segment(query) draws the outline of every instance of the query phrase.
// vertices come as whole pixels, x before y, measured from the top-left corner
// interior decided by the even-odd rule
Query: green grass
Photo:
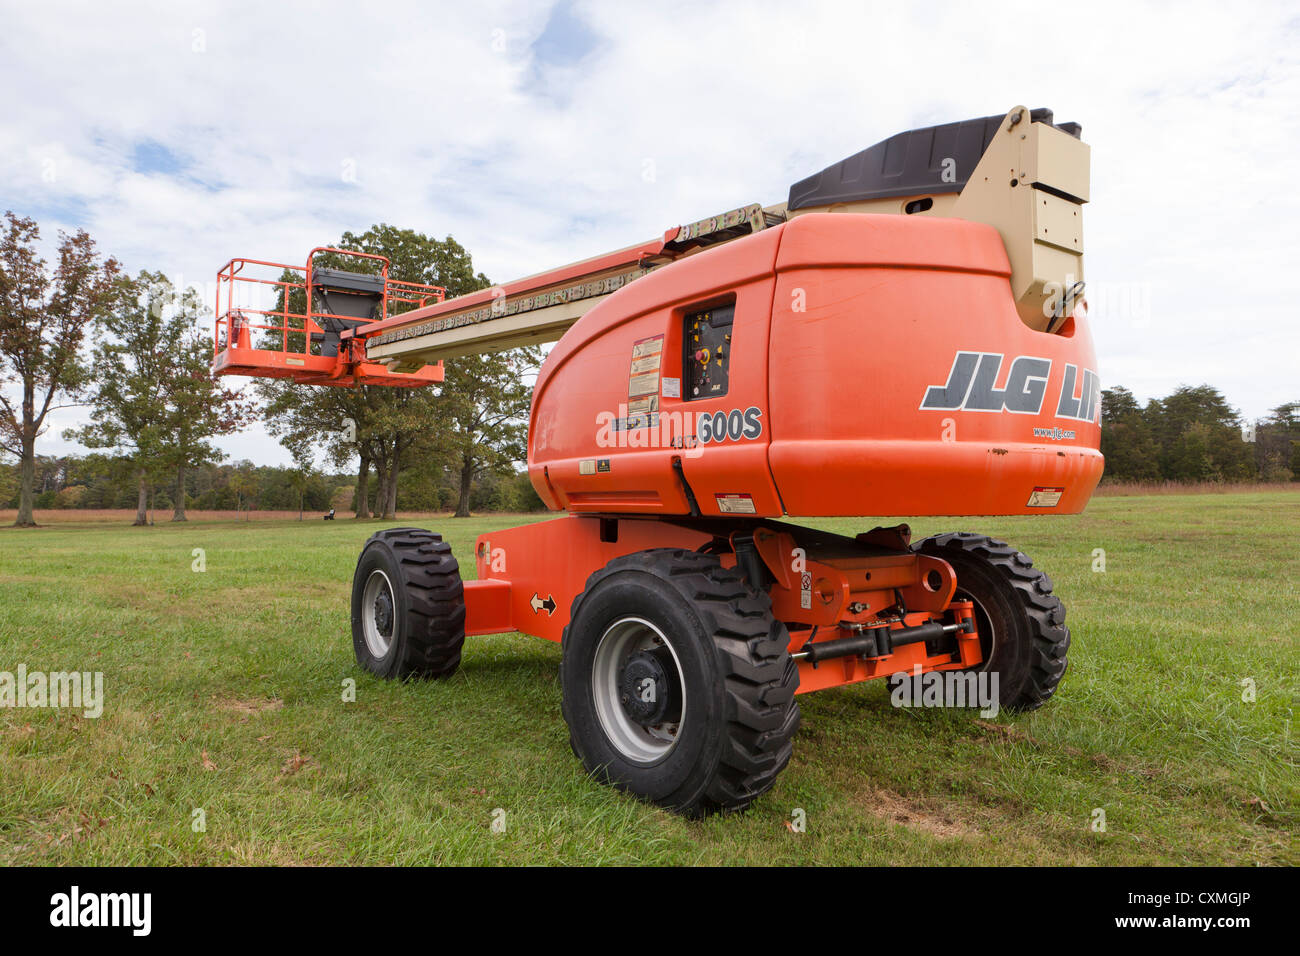
[[[107,703],[99,720],[67,710],[0,709],[0,864],[474,863],[1241,864],[1296,862],[1296,747],[1289,727],[1296,694],[1300,497],[1283,494],[1100,498],[1078,518],[914,519],[916,536],[957,528],[986,531],[1017,544],[1053,575],[1073,633],[1070,670],[1056,698],[1038,713],[981,721],[970,713],[892,709],[884,686],[872,683],[805,696],[793,761],[770,792],[746,814],[689,822],[587,780],[569,749],[560,713],[559,647],[520,635],[469,639],[460,671],[447,682],[386,683],[355,667],[346,618],[350,577],[359,546],[381,524],[353,520],[199,524],[134,528],[102,524],[0,531],[0,669],[104,671]],[[434,519],[460,556],[469,557],[475,535],[520,519]],[[871,520],[818,522],[839,531],[865,530]],[[785,826],[796,807],[807,813],[804,834]],[[206,550],[206,573],[191,571],[195,547]],[[1089,829],[1095,807],[1105,809],[1106,832]],[[342,685],[356,681],[356,703],[342,702]],[[495,809],[505,810],[505,833],[491,831]],[[1241,700],[1246,677],[1255,680],[1256,701]],[[1096,548],[1105,549],[1106,572],[1092,571]],[[206,832],[191,828],[196,807],[206,814]]]

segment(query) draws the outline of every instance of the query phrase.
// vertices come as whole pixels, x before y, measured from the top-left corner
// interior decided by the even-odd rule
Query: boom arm
[[[787,202],[767,207],[753,203],[689,225],[671,227],[659,238],[444,302],[439,290],[387,281],[378,313],[337,331],[337,355],[248,356],[229,307],[223,315],[219,291],[216,373],[288,375],[307,382],[418,385],[441,380],[441,359],[557,340],[588,310],[618,289],[664,265],[810,212],[840,212],[951,217],[986,223],[997,229],[1007,250],[1016,309],[1027,326],[1040,331],[1057,332],[1077,305],[1083,290],[1081,207],[1089,193],[1089,147],[1081,141],[1078,124],[1054,124],[1051,111],[1017,106],[1004,115],[912,130],[895,136],[793,185]],[[296,327],[291,313],[270,329],[284,329],[286,348],[291,330],[321,333],[322,315],[309,309]],[[389,318],[388,299],[401,295],[417,308]],[[232,350],[222,353],[222,323]],[[307,289],[312,288],[309,259]]]

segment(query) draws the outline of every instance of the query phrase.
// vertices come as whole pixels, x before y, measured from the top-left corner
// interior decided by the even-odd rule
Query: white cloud
[[[1300,21],[1285,4],[1236,8],[1212,4],[969,4],[577,3],[567,33],[547,32],[548,4],[345,4],[8,4],[0,47],[0,77],[9,93],[0,121],[0,206],[36,216],[46,231],[84,226],[131,270],[150,267],[203,284],[233,255],[300,261],[310,247],[381,220],[461,240],[484,272],[500,281],[613,248],[743,202],[780,200],[792,182],[904,128],[1001,112],[1017,102],[1053,107],[1059,120],[1078,120],[1093,148],[1093,201],[1086,211],[1088,278],[1101,295],[1093,326],[1104,379],[1151,398],[1181,383],[1213,383],[1251,417],[1299,396],[1297,308],[1288,289],[1300,209],[1295,187],[1300,130]],[[287,460],[274,441],[258,433],[225,443],[231,452],[264,460]],[[154,144],[175,169],[133,168],[141,144]],[[1133,295],[1150,307],[1140,316],[1117,305]],[[355,184],[341,178],[346,161],[356,168]]]

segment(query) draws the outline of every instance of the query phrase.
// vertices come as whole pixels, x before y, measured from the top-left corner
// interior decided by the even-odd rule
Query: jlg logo
[[[1079,396],[1074,396],[1079,370],[1072,364],[1066,364],[1063,384],[1057,410],[1057,417],[1088,422],[1094,422],[1100,414],[1100,385],[1098,375],[1090,369],[1083,369]]]
[[[1002,354],[959,351],[956,355],[945,386],[929,386],[920,408],[932,410],[957,410],[999,412],[1005,410],[1020,414],[1038,414],[1041,409],[1051,368],[1051,360],[1025,356],[1016,357],[1012,362],[1005,389],[994,388],[1004,358]]]
[[[995,388],[1005,358],[1002,354],[959,351],[955,357],[945,385],[928,387],[920,407],[924,410],[998,412],[1006,411],[1018,414],[1036,415],[1041,412],[1052,367],[1051,359],[1019,355],[1012,360],[1004,388]],[[1093,422],[1099,409],[1100,390],[1098,377],[1092,370],[1084,369],[1081,383],[1077,367],[1067,363],[1056,411],[1057,417]],[[1077,381],[1081,394],[1074,395]]]

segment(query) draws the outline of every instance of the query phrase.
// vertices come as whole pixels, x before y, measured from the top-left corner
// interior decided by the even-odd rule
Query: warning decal
[[[1027,507],[1053,508],[1057,506],[1065,489],[1061,487],[1035,487],[1032,492],[1027,503]]]
[[[636,341],[633,345],[629,378],[629,400],[655,395],[656,400],[650,408],[643,407],[641,411],[650,411],[657,407],[657,397],[659,393],[664,340],[663,334]]]
[[[656,353],[661,354],[663,349],[663,341],[664,337],[662,334],[635,341],[633,348],[633,359],[641,358]]]
[[[629,399],[628,404],[628,411],[629,417],[642,416],[658,411],[658,405],[659,397],[656,395],[650,395],[639,398]]]
[[[716,493],[715,499],[720,512],[727,514],[754,514],[756,510],[751,495],[743,493]]]

